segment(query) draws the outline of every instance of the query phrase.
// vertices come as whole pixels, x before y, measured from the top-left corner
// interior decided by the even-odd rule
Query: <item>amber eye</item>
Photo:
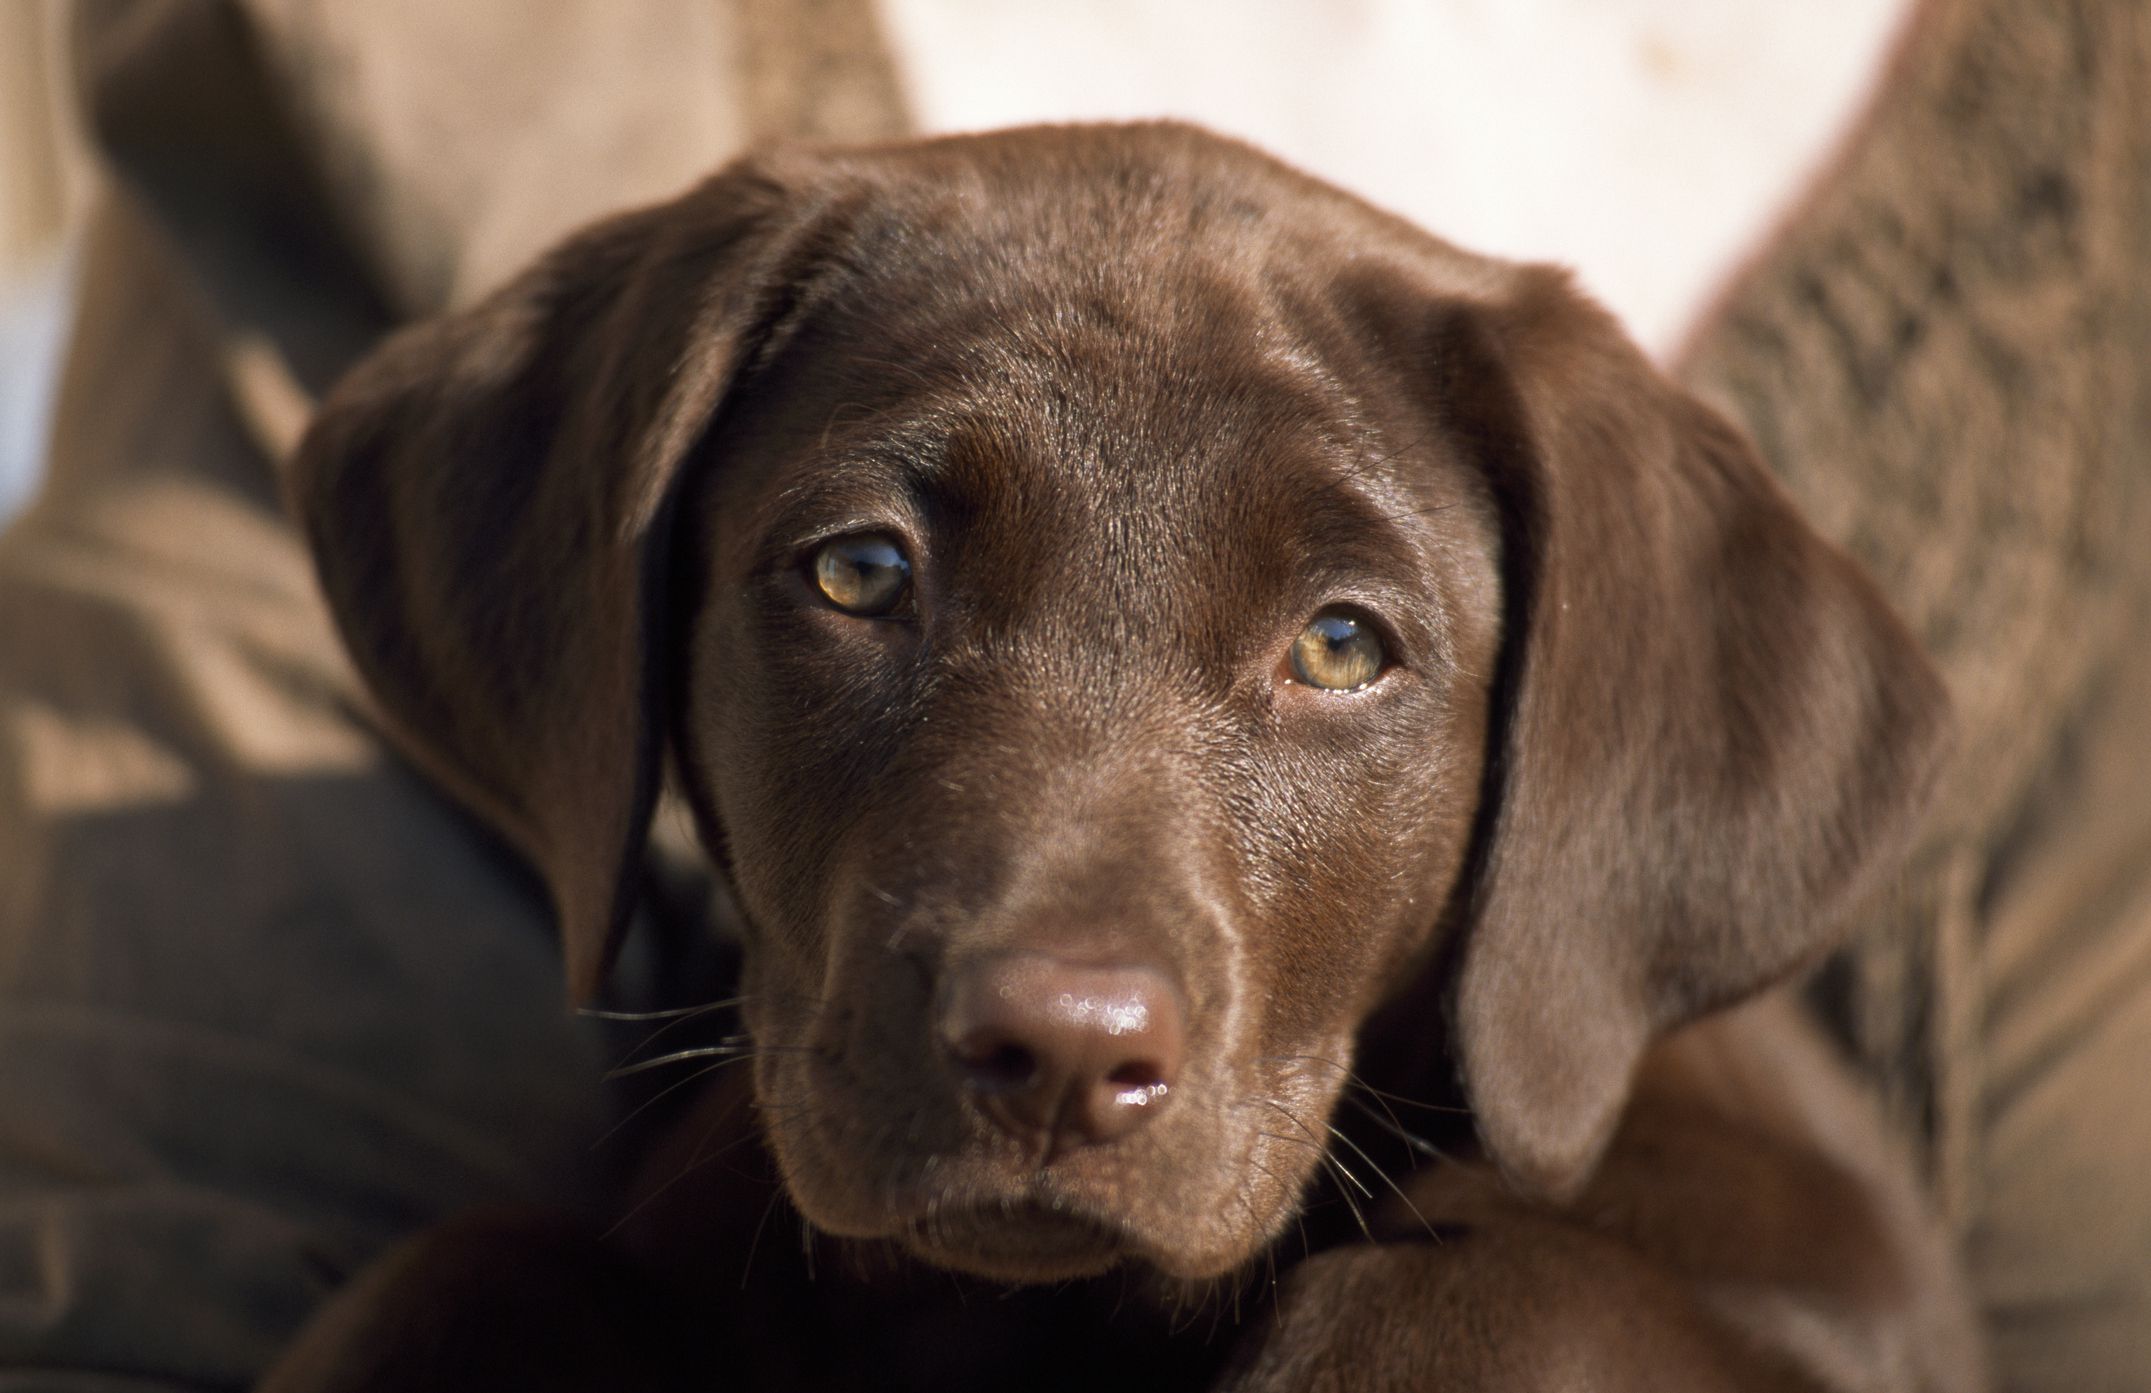
[[[1330,691],[1352,691],[1370,684],[1383,670],[1387,654],[1371,623],[1346,610],[1330,609],[1318,613],[1293,641],[1290,658],[1293,675],[1307,686]]]
[[[812,556],[811,573],[816,587],[833,605],[851,614],[872,617],[890,613],[904,597],[909,585],[911,566],[896,542],[884,534],[866,533],[835,538],[821,545]]]

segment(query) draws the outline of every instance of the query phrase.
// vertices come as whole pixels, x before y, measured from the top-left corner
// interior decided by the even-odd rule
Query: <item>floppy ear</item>
[[[480,305],[402,332],[353,371],[326,401],[297,453],[291,486],[335,620],[397,743],[527,855],[547,885],[557,913],[572,991],[586,997],[600,985],[632,901],[630,866],[645,837],[659,777],[667,522],[686,462],[734,379],[774,347],[814,268],[829,214],[811,215],[760,167],[741,165],[668,205],[625,215],[582,233]]]
[[[1499,1166],[1522,1188],[1558,1200],[1586,1180],[1615,1124],[1640,1057],[1654,1036],[1776,982],[1821,954],[1868,876],[1900,855],[1947,741],[1947,697],[1916,645],[1853,561],[1811,532],[1733,428],[1664,379],[1559,272],[1527,267],[1492,304],[1445,312],[1438,334],[1444,409],[1479,453],[1503,517],[1504,634],[1479,870],[1454,980],[1454,1038],[1481,1137]]]

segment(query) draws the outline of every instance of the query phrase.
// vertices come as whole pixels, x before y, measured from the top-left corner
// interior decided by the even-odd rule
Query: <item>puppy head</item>
[[[1440,961],[1450,1020],[1426,1016],[1459,1064],[1489,1152],[1521,1186],[1559,1196],[1587,1175],[1653,1035],[1774,981],[1824,947],[1836,910],[1902,837],[1940,736],[1935,680],[1859,573],[1802,526],[1732,432],[1665,382],[1555,273],[1472,258],[1234,144],[1171,126],[1031,131],[748,162],[670,204],[586,232],[483,305],[392,341],[330,399],[300,454],[296,490],[334,612],[391,725],[418,759],[519,844],[551,886],[576,991],[602,980],[667,740],[747,919],[747,1011],[773,1146],[809,1220],[990,1276],[1053,1279],[1132,1259],[1184,1276],[1241,1263],[1287,1222],[1317,1159],[1359,1024]]]

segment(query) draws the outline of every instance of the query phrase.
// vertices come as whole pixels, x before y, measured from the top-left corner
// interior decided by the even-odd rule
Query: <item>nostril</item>
[[[958,1083],[988,1120],[1027,1142],[1043,1138],[1049,1157],[1066,1149],[1117,1140],[1158,1112],[1181,1069],[1186,1024],[1173,986],[1161,972],[1148,966],[1072,962],[1041,953],[1015,952],[984,957],[950,967],[939,986],[937,1029]]]
[[[953,1052],[971,1085],[990,1091],[1014,1091],[1028,1088],[1038,1081],[1040,1063],[1036,1055],[1021,1044],[1003,1039],[960,1041]]]
[[[1131,1061],[1115,1068],[1106,1075],[1106,1080],[1119,1092],[1154,1091],[1164,1088],[1166,1082],[1162,1068],[1151,1061]]]

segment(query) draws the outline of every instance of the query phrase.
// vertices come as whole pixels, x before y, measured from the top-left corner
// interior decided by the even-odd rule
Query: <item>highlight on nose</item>
[[[1162,972],[1143,966],[1071,962],[1042,953],[1011,951],[956,965],[943,979],[937,1019],[942,1042],[961,1085],[994,1124],[1023,1141],[1041,1145],[1048,1160],[1080,1147],[1111,1142],[1132,1133],[1162,1108],[1182,1066],[1185,1028],[1178,997]]]

